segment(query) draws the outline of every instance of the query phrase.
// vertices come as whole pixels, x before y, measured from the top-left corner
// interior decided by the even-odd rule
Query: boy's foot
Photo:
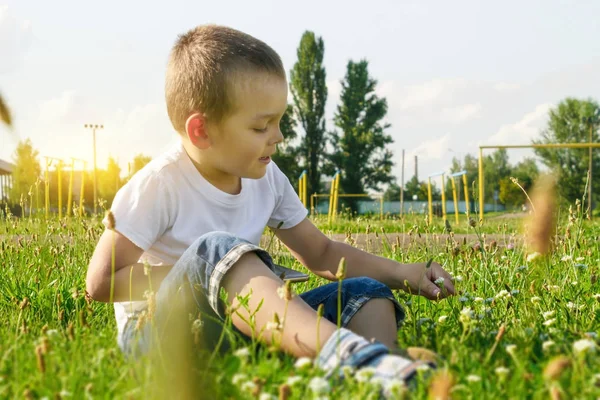
[[[435,363],[427,361],[416,361],[396,355],[390,354],[389,348],[377,342],[373,343],[345,328],[341,328],[330,337],[317,357],[316,364],[327,372],[328,376],[336,375],[344,377],[343,367],[347,366],[356,370],[358,374],[370,376],[370,381],[378,381],[384,389],[383,394],[389,398],[391,388],[401,382],[408,386],[413,382],[418,370],[435,368]]]

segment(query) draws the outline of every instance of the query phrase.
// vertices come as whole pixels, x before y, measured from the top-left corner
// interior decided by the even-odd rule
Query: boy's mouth
[[[259,161],[263,163],[267,164],[271,161],[271,157],[269,156],[265,157],[263,157],[259,158]]]

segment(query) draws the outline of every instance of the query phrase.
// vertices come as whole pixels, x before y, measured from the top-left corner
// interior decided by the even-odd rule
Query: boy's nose
[[[283,141],[284,137],[280,129],[276,129],[276,130],[270,144],[274,145],[277,144],[281,143]]]

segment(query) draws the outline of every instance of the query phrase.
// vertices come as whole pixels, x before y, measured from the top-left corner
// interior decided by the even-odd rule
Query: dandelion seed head
[[[509,344],[505,346],[505,348],[506,352],[514,356],[516,352],[517,348],[517,346],[513,344]]]
[[[466,380],[471,383],[479,382],[481,381],[481,377],[477,375],[472,375],[472,374],[467,376]]]
[[[433,282],[437,285],[442,285],[444,283],[444,279],[443,277],[439,277]]]
[[[503,378],[507,376],[509,374],[510,370],[507,368],[503,366],[499,367],[496,367],[495,372],[499,377]]]
[[[543,322],[543,325],[547,326],[551,326],[552,325],[556,322],[556,318],[551,318],[553,319],[549,319]]]

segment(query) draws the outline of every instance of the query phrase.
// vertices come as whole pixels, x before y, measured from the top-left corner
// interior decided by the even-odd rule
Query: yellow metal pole
[[[328,223],[331,224],[332,220],[333,207],[334,195],[335,175],[331,182],[330,191],[329,203],[328,216]]]
[[[45,215],[46,219],[49,218],[49,164],[50,160],[46,156],[45,159]]]
[[[305,206],[308,206],[308,202],[307,187],[307,174],[305,174],[304,177],[303,182],[303,197]]]
[[[59,160],[58,163],[57,167],[58,189],[58,205],[59,219],[63,218],[62,217],[62,163],[63,165],[62,160]]]
[[[479,169],[479,206],[480,220],[483,221],[484,207],[484,180],[483,157],[483,150],[480,146],[479,153],[479,159],[478,163]]]
[[[83,168],[81,174],[80,198],[79,201],[79,217],[83,217],[84,195],[85,175],[86,167],[86,163],[84,160]]]
[[[73,188],[74,174],[74,169],[75,161],[76,160],[72,159],[71,164],[71,168],[69,182],[68,194],[67,207],[67,216],[69,219],[71,215],[72,205]]]
[[[455,181],[455,177],[451,177],[453,199],[455,214],[455,223],[458,224],[459,222],[458,202],[457,195],[456,185]]]
[[[431,182],[431,178],[428,178],[428,200],[429,220],[430,225],[433,221],[433,214],[432,199]]]
[[[441,188],[442,194],[442,209],[443,219],[445,223],[447,219],[446,209],[446,205],[445,186],[445,182],[444,184],[445,178],[445,174],[442,174]]]
[[[383,196],[384,195],[380,196],[379,201],[380,199],[380,220],[383,220]]]
[[[337,218],[338,203],[339,193],[339,186],[340,174],[338,173],[337,172],[335,182],[334,201],[333,218],[334,222]]]
[[[310,215],[312,216],[314,215],[315,205],[315,194],[312,194],[310,200]]]
[[[470,216],[470,208],[469,195],[468,188],[467,177],[465,173],[462,177],[464,189],[465,201],[466,208],[467,222]]]

